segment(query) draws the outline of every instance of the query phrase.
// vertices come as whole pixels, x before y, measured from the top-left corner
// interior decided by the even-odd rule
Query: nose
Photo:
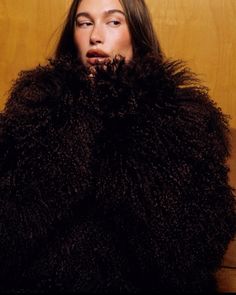
[[[97,25],[94,25],[93,29],[90,36],[90,43],[93,45],[99,44],[104,42],[104,36],[101,26]]]

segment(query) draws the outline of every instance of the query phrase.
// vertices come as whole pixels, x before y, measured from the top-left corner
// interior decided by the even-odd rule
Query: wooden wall
[[[164,51],[168,57],[186,60],[192,69],[199,74],[203,81],[211,90],[212,97],[224,111],[232,117],[231,126],[236,128],[236,79],[236,0],[146,0],[151,11],[156,29]],[[0,0],[0,78],[0,108],[2,107],[7,96],[6,92],[10,87],[12,79],[16,78],[17,74],[20,70],[29,68],[45,62],[45,58],[49,57],[51,52],[67,9],[72,0]]]
[[[0,0],[0,34],[1,38],[0,43],[0,108],[2,107],[7,96],[7,91],[10,87],[12,80],[16,78],[19,71],[24,69],[28,69],[37,65],[40,63],[44,63],[46,58],[50,56],[51,52],[65,15],[66,13],[66,9],[70,1],[62,0]]]
[[[236,4],[236,0],[146,0],[151,12],[156,30],[167,57],[182,59],[188,62],[189,66],[195,71],[210,89],[211,96],[224,111],[231,116],[231,127],[236,128]],[[44,64],[46,60],[51,54],[71,0],[0,0],[0,109],[2,109],[12,82],[20,70],[32,68],[40,63]],[[236,292],[236,270],[223,269],[218,275],[222,290]],[[236,266],[236,244],[231,243],[224,262],[225,265]],[[230,160],[232,171],[236,171],[235,165],[236,158],[235,153]],[[236,184],[235,176],[231,172],[231,180]]]

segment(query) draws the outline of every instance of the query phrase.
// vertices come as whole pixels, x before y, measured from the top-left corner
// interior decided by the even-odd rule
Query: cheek
[[[83,55],[85,50],[86,38],[85,34],[76,34],[75,32],[74,39],[75,43],[79,53],[82,55]]]
[[[119,54],[119,53],[122,54],[122,52],[125,56],[132,54],[132,45],[130,35],[128,31],[126,30],[121,30],[115,34],[111,35],[112,40],[111,41],[113,45],[114,51]]]

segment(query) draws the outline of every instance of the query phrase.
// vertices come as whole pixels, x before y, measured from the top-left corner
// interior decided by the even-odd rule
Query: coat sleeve
[[[0,117],[0,265],[0,287],[6,278],[13,278],[16,273],[22,271],[23,267],[30,263],[37,253],[36,249],[40,249],[49,238],[52,228],[61,222],[67,215],[76,195],[78,200],[81,196],[82,185],[87,188],[85,180],[80,186],[73,182],[73,177],[88,177],[85,162],[81,163],[84,169],[84,175],[79,169],[75,171],[76,156],[74,154],[74,163],[70,158],[75,151],[71,149],[70,154],[65,149],[65,147],[71,148],[62,135],[66,133],[63,130],[63,112],[67,112],[67,106],[57,102],[63,94],[61,88],[62,83],[50,69],[40,67],[32,71],[22,73],[14,85],[4,111]],[[76,146],[83,148],[82,138],[78,135]]]
[[[49,112],[47,108],[42,106],[41,101],[47,93],[43,92],[39,77],[42,74],[40,69],[33,71],[22,73],[12,88],[10,95],[5,108],[0,117],[0,262],[1,266],[0,275],[0,283],[1,287],[6,278],[13,277],[24,263],[29,263],[33,248],[37,243],[38,238],[45,236],[52,221],[52,217],[49,213],[49,209],[46,203],[42,199],[38,198],[39,194],[38,189],[31,181],[29,176],[31,167],[30,159],[23,153],[33,147],[33,141],[28,139],[33,138],[42,124],[49,116]],[[23,169],[27,166],[27,171]]]
[[[106,122],[107,126],[101,141],[101,147],[96,158],[102,159],[98,167],[98,192],[97,196],[101,210],[106,217],[112,232],[119,236],[118,243],[126,254],[133,278],[144,290],[185,291],[199,292],[216,290],[216,283],[213,275],[220,266],[228,244],[236,232],[236,223],[235,204],[233,190],[228,183],[228,168],[225,161],[229,155],[228,130],[227,119],[210,99],[204,89],[196,87],[185,87],[175,88],[173,92],[165,93],[165,84],[160,94],[156,94],[156,102],[150,106],[145,104],[137,115],[112,118]],[[151,94],[146,100],[150,100]]]

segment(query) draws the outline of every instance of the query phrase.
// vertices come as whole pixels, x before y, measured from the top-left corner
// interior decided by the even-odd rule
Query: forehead
[[[122,6],[119,0],[82,0],[78,6],[77,11],[77,12],[81,12],[96,13],[102,13],[109,10],[113,10],[115,9],[119,10],[124,11]],[[134,0],[129,0],[132,1]]]

